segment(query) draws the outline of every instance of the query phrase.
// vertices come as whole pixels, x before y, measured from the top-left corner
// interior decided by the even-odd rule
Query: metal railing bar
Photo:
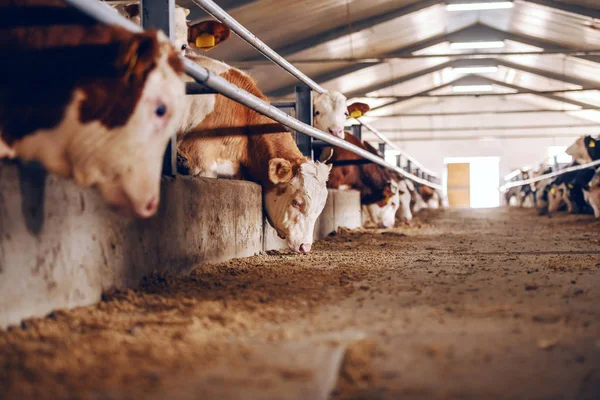
[[[392,141],[371,125],[363,121],[359,117],[358,121],[365,127],[373,133],[380,139],[385,143],[398,152],[408,160],[411,161],[413,165],[430,175],[438,178],[438,174],[426,168],[420,163],[415,159],[409,155],[405,153],[394,143]]]
[[[533,55],[540,56],[553,56],[557,55],[580,56],[596,56],[600,55],[600,50],[546,50],[542,51],[506,52],[455,53],[425,54],[411,54],[413,53],[392,55],[384,57],[346,57],[324,58],[306,58],[298,59],[292,58],[289,61],[295,64],[336,63],[349,63],[378,64],[393,61],[397,61],[409,59],[425,59],[430,58],[471,59],[507,56],[529,56]],[[242,61],[232,62],[232,65],[240,68],[256,66],[270,65],[267,61],[259,60]]]
[[[278,108],[295,108],[296,106],[296,102],[294,101],[278,101],[274,102],[271,102],[271,105]]]
[[[564,174],[570,172],[581,170],[600,165],[600,160],[596,160],[589,163],[572,167],[568,167],[558,171],[542,175],[532,178],[525,180],[515,182],[511,182],[501,186],[499,189],[502,192],[504,192],[511,188],[521,186],[538,182],[544,180],[556,177]]]

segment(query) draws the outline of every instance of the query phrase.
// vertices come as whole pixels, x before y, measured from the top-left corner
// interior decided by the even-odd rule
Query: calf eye
[[[399,190],[399,194],[402,195],[406,194],[405,193],[405,191],[401,190]]]
[[[319,111],[315,111],[314,114],[314,116],[316,116],[320,115],[320,112]]]
[[[345,116],[349,116],[349,114],[347,110],[345,113]]]
[[[181,50],[186,50],[188,46],[186,45],[188,44],[184,44],[181,46]]]
[[[162,104],[156,108],[155,113],[158,117],[162,117],[166,115],[167,109],[166,105]]]
[[[300,208],[301,204],[301,203],[296,200],[293,200],[292,202],[292,206],[296,208]]]

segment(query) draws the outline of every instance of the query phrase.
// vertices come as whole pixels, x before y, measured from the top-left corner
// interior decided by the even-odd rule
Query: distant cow
[[[579,171],[572,171],[567,173],[560,175],[549,185],[548,194],[548,215],[549,215],[564,208],[573,213],[572,205],[569,200],[568,193],[568,188],[567,184],[573,180],[577,175]],[[576,162],[572,162],[568,167],[580,165]]]
[[[330,167],[322,163],[309,160],[301,154],[291,134],[282,126],[262,115],[221,95],[188,96],[184,112],[184,119],[178,135],[178,150],[185,159],[187,169],[194,175],[210,177],[245,178],[261,184],[263,188],[265,207],[269,221],[291,249],[300,253],[306,253],[311,250],[315,222],[325,206],[327,195],[326,183],[328,178]],[[195,62],[243,89],[266,101],[253,79],[244,73],[223,63],[201,56],[188,56]]]
[[[364,159],[360,156],[347,150],[335,147],[330,162],[334,163],[349,162],[355,164],[336,166],[332,169],[327,187],[335,189],[354,189],[360,191],[363,210],[363,222],[367,225],[381,226],[388,228],[394,226],[396,212],[399,206],[398,189],[397,184],[387,169]],[[377,150],[367,143],[361,141],[346,131],[344,140],[377,155]]]
[[[168,139],[179,125],[184,97],[183,66],[174,48],[163,34],[155,32],[133,34],[121,28],[103,25],[58,0],[32,0],[10,1],[0,1],[0,14],[3,22],[0,43],[2,58],[0,65],[0,156],[39,162],[51,172],[74,179],[81,186],[96,186],[108,203],[122,211],[131,212],[140,217],[149,217],[156,212],[159,200],[159,188],[162,159]]]
[[[582,136],[577,139],[572,145],[567,148],[566,153],[572,156],[574,161],[583,164],[591,162],[600,159],[600,139],[595,139],[590,136]]]

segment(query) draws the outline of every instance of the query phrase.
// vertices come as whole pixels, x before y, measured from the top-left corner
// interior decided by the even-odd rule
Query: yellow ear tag
[[[362,116],[362,112],[359,110],[355,110],[349,115],[353,118],[358,118]]]
[[[568,188],[573,189],[574,185],[573,187],[573,184],[568,184],[568,186],[567,184]]]
[[[554,194],[555,192],[555,188],[552,188],[550,191],[551,194]]]
[[[215,46],[215,42],[216,40],[214,35],[206,33],[204,33],[196,37],[196,47],[204,49],[209,49]]]
[[[596,146],[595,141],[590,141],[589,145],[587,145],[591,148],[594,148]]]

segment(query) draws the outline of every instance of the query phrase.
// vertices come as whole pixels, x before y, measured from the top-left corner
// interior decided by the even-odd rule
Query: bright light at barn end
[[[454,50],[482,49],[503,48],[505,45],[504,41],[475,41],[471,42],[452,42],[449,47]]]
[[[446,7],[448,11],[475,11],[486,10],[509,9],[515,6],[512,1],[493,1],[491,2],[485,2],[463,3],[455,3],[447,4]]]
[[[471,66],[469,67],[456,67],[451,70],[455,74],[464,74],[485,73],[495,73],[499,70],[497,66]]]
[[[456,85],[452,87],[452,91],[455,93],[468,93],[489,92],[493,89],[492,85]]]

